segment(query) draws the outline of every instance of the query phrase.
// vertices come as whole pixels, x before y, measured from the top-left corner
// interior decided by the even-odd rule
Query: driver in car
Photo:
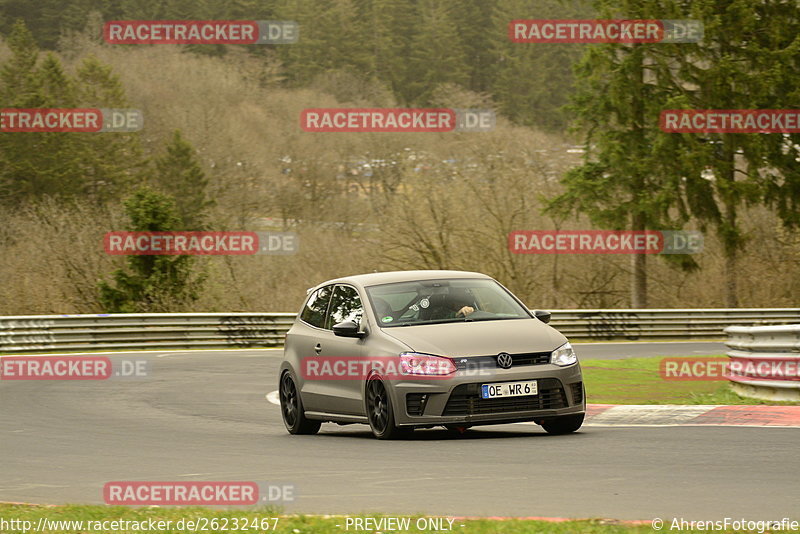
[[[450,310],[455,313],[454,317],[466,317],[475,312],[474,299],[470,293],[467,290],[452,288],[446,302]]]

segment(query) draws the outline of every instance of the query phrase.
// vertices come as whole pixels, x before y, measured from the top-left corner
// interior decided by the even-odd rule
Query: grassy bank
[[[749,405],[763,404],[778,405],[800,405],[800,403],[769,401],[741,397],[730,390],[728,380],[706,381],[688,381],[664,380],[659,373],[660,357],[632,358],[620,360],[583,360],[581,364],[584,374],[588,402],[596,404],[696,404]],[[710,355],[709,359],[722,357]]]

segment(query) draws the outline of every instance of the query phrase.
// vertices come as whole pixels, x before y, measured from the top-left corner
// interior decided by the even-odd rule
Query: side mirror
[[[333,331],[336,336],[346,337],[361,338],[366,334],[359,331],[359,325],[352,321],[344,321],[333,326]]]
[[[535,310],[534,313],[535,317],[544,323],[549,323],[551,318],[551,313],[547,311],[539,310]]]

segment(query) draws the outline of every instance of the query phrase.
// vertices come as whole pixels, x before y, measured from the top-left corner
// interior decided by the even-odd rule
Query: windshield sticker
[[[423,308],[428,308],[430,304],[430,302],[428,298],[424,298],[420,301],[419,305]]]
[[[381,322],[386,323],[392,322],[393,321],[393,317],[389,316],[385,316],[381,318]]]

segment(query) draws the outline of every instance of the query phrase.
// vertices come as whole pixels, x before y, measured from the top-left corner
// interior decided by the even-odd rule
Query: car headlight
[[[577,357],[570,343],[568,342],[554,350],[551,354],[551,363],[560,366],[568,366],[577,362]]]
[[[448,375],[454,373],[457,369],[453,360],[449,358],[412,352],[405,352],[400,354],[400,363],[401,369],[404,374],[420,375]]]

